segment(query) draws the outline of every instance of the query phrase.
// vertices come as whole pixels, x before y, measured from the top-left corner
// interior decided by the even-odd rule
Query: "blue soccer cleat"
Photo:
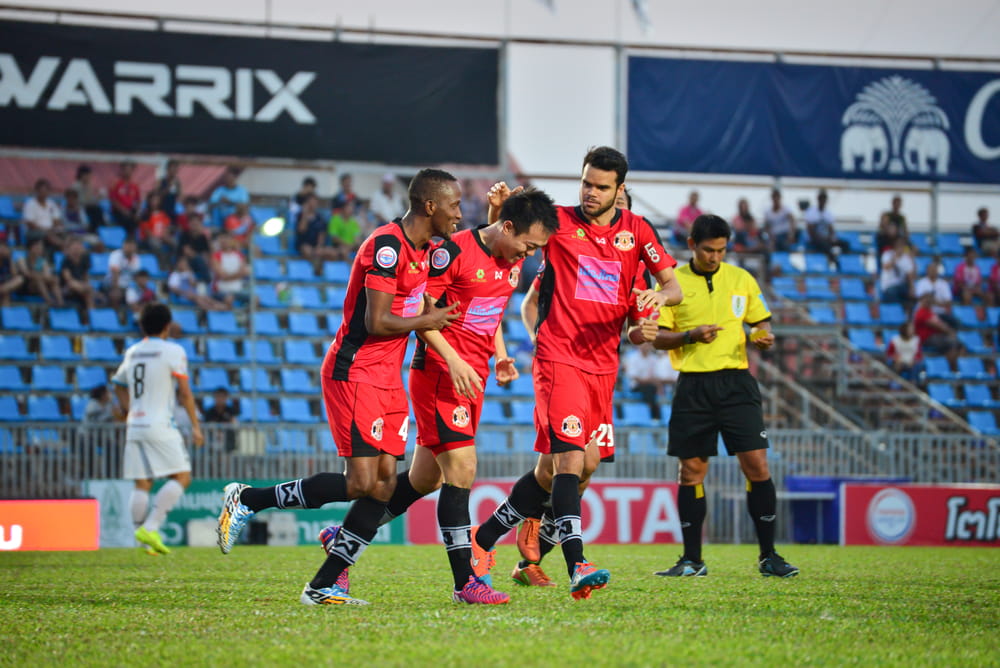
[[[368,605],[367,601],[351,597],[337,586],[328,587],[316,589],[307,583],[300,597],[300,603],[307,605]]]
[[[605,569],[597,569],[591,562],[578,562],[575,566],[573,574],[571,578],[570,589],[572,597],[577,600],[589,599],[593,590],[604,588],[610,580],[610,572]]]
[[[222,509],[219,516],[217,530],[218,544],[223,554],[228,554],[238,539],[240,534],[248,521],[256,514],[240,501],[240,493],[250,485],[234,482],[226,485],[224,489],[224,499]]]

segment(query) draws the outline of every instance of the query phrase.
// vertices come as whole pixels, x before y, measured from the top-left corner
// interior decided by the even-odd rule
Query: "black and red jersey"
[[[401,374],[409,333],[387,336],[369,335],[365,323],[367,301],[366,288],[394,295],[391,312],[404,318],[419,315],[428,280],[430,243],[418,249],[405,235],[400,220],[379,227],[361,244],[352,266],[344,306],[344,319],[323,361],[322,374],[333,379],[364,383],[383,388],[403,388]]]

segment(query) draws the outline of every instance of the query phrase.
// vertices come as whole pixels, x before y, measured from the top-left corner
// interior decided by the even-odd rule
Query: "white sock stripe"
[[[526,518],[517,512],[506,499],[505,501],[498,506],[493,515],[506,529],[510,530],[526,519]]]
[[[370,543],[362,539],[356,535],[346,530],[342,527],[335,539],[331,554],[339,557],[349,564],[353,565]]]
[[[278,484],[275,489],[276,501],[276,506],[281,509],[292,507],[307,507],[303,496],[301,487],[302,483],[301,479]]]
[[[440,532],[447,552],[460,549],[471,548],[471,525],[455,527],[441,527]]]
[[[582,540],[582,522],[580,516],[576,515],[567,515],[556,518],[555,522],[559,529],[559,534],[562,542],[573,539],[578,539]]]

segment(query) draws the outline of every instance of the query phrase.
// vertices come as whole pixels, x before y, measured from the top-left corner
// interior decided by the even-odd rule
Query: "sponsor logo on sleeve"
[[[431,257],[431,266],[435,269],[442,269],[448,266],[451,260],[450,252],[446,248],[442,247],[434,251]]]
[[[398,255],[396,250],[390,246],[383,246],[376,251],[375,260],[376,264],[381,267],[387,269],[393,268],[396,264],[398,259]]]

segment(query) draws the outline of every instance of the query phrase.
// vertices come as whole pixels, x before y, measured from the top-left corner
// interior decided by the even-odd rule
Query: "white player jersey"
[[[128,387],[130,400],[127,422],[129,427],[171,427],[175,424],[173,418],[176,400],[176,377],[188,377],[186,353],[180,345],[160,338],[145,338],[126,350],[124,359],[112,379],[116,385]]]

